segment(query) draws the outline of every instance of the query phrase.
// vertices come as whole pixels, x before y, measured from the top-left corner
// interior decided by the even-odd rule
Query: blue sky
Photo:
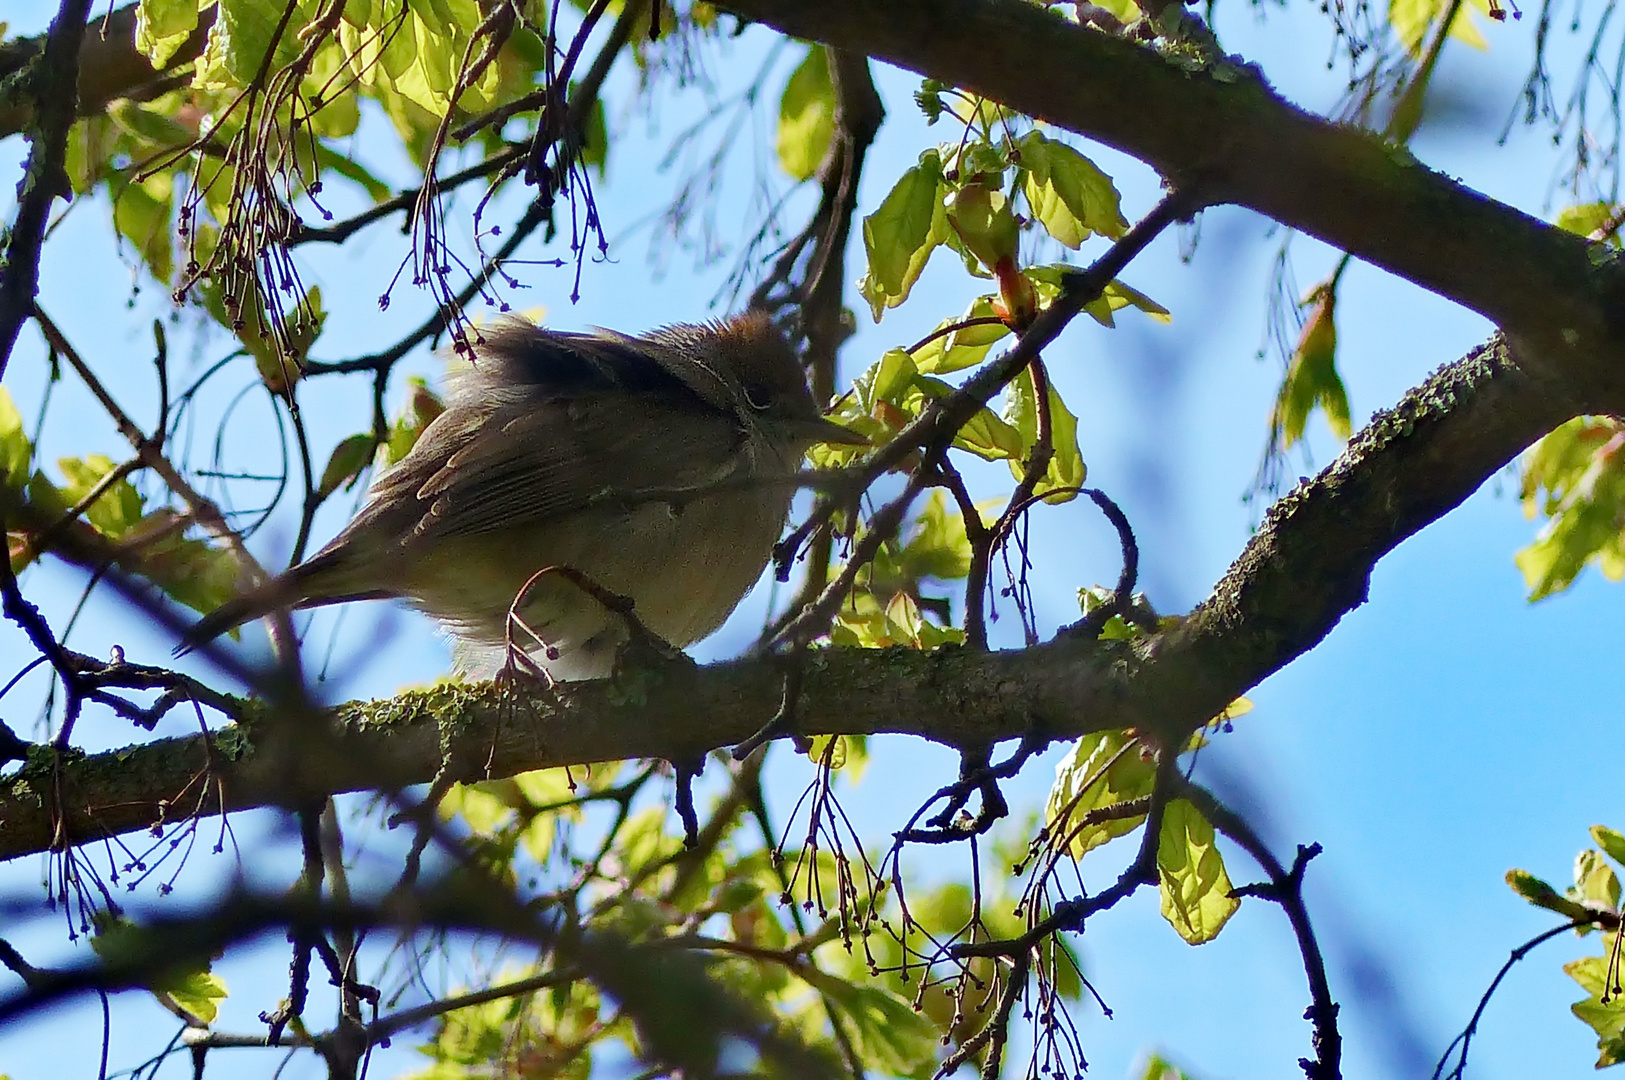
[[[1512,895],[1500,878],[1517,865],[1563,885],[1589,824],[1625,825],[1608,746],[1625,684],[1604,629],[1617,621],[1621,592],[1590,572],[1568,594],[1529,606],[1511,554],[1533,536],[1507,473],[1378,565],[1367,604],[1344,620],[1323,645],[1250,693],[1257,708],[1209,750],[1198,769],[1253,814],[1283,857],[1299,842],[1325,845],[1309,874],[1310,899],[1342,1005],[1349,1078],[1425,1076],[1512,947],[1553,923]],[[1135,522],[1145,560],[1144,584],[1161,610],[1188,610],[1244,546],[1262,507],[1242,502],[1256,469],[1280,366],[1262,358],[1267,273],[1278,235],[1252,213],[1222,208],[1205,214],[1193,261],[1180,260],[1178,236],[1165,236],[1123,276],[1173,310],[1171,327],[1126,317],[1114,332],[1080,322],[1047,355],[1057,384],[1076,413],[1091,482],[1112,493]],[[1140,1053],[1158,1048],[1202,1078],[1293,1077],[1309,1043],[1302,973],[1281,913],[1251,900],[1217,942],[1192,950],[1160,922],[1153,892],[1098,920],[1076,944],[1116,1019],[1076,1010],[1094,1077],[1125,1077]],[[586,266],[580,304],[569,304],[569,273],[536,268],[515,306],[544,305],[554,326],[606,325],[629,331],[705,316],[728,265],[701,267],[680,250],[658,265],[649,260],[649,193],[670,191],[676,177],[653,164],[700,106],[696,95],[664,101],[657,120],[611,115],[623,136],[598,195],[613,244],[611,262]],[[1464,107],[1459,129],[1422,131],[1414,148],[1423,161],[1537,215],[1553,209],[1551,144],[1540,130],[1515,130],[1504,148],[1494,142],[1527,67],[1534,27],[1532,19],[1487,28],[1488,53],[1452,46],[1442,74]],[[1357,263],[1339,300],[1340,357],[1358,421],[1488,336],[1485,320]],[[41,300],[88,356],[127,359],[113,389],[134,415],[151,418],[150,322],[168,303],[150,283],[138,293],[108,247],[106,206],[91,203],[72,212],[46,255]],[[1476,1043],[1470,1075],[1487,1080],[1588,1076],[1596,1051],[1566,1005],[1581,995],[1558,966],[1596,947],[1562,937],[1528,959],[1501,989]],[[300,254],[334,316],[316,354],[331,359],[370,351],[418,322],[427,300],[400,289],[387,313],[375,304],[400,250],[389,230],[354,250]],[[1262,14],[1240,3],[1219,6],[1226,46],[1256,60],[1287,97],[1316,111],[1334,104],[1341,78],[1325,68],[1331,35],[1312,4]],[[420,620],[373,604],[347,612],[333,669],[333,697],[384,695],[445,667],[444,646]],[[1074,589],[1117,577],[1116,537],[1082,504],[1047,513],[1034,528],[1041,619],[1050,627],[1075,616]],[[101,1010],[88,1001],[0,1033],[0,1070],[17,1080],[94,1074]],[[874,763],[846,802],[879,843],[951,769],[950,757],[901,739],[878,744]],[[932,264],[911,302],[875,327],[864,314],[843,359],[850,373],[956,312],[982,288],[944,259]],[[949,133],[927,129],[908,98],[917,80],[886,69],[878,76],[890,115],[861,193],[867,211],[921,149]],[[270,941],[221,966],[241,1000],[227,1027],[248,1031],[285,971],[285,948]],[[107,600],[89,607],[73,644],[95,654],[121,643],[134,659],[161,663],[168,644]],[[323,385],[304,401],[313,425],[335,441],[366,424],[366,388]],[[172,1032],[166,1015],[132,997],[115,1001],[115,1068]],[[1131,220],[1156,201],[1155,177],[1116,153],[1085,148],[1118,179]],[[59,626],[80,587],[77,573],[46,565],[25,582]],[[735,654],[759,627],[766,591],[760,589],[723,632],[694,651],[704,659]],[[5,935],[40,963],[71,957],[56,923]],[[41,350],[28,338],[6,377],[20,403],[38,401]],[[1336,254],[1301,238],[1294,247],[1302,287],[1323,278]],[[1055,752],[1014,782],[1013,803],[1041,806]],[[808,766],[784,753],[771,776],[787,807],[808,779]],[[381,618],[395,629],[390,645],[356,666],[345,651]],[[0,870],[3,895],[30,895],[43,871],[32,859]],[[268,437],[263,406],[248,402],[241,411],[241,454]],[[1108,846],[1084,864],[1091,885],[1108,880],[1130,853]],[[270,1076],[275,1058],[243,1054],[213,1065],[241,1076]],[[727,54],[736,71],[753,70],[766,36],[752,31]],[[231,862],[197,855],[182,881],[201,890]],[[84,735],[93,745],[118,745],[131,735],[100,714]],[[286,552],[292,533],[286,520],[257,539],[268,560]],[[1317,420],[1309,448],[1313,462],[1329,462],[1337,447]],[[58,387],[59,408],[96,413],[71,380]],[[16,28],[43,26],[47,7],[21,0]],[[926,877],[959,874],[954,856],[921,861]],[[9,625],[0,627],[0,655],[23,656],[25,646]],[[21,141],[0,142],[0,173],[13,173]],[[6,720],[25,731],[32,705],[7,703]],[[121,453],[115,432],[96,429],[92,448]],[[83,428],[44,455],[85,451]],[[415,1060],[399,1049],[379,1064],[392,1076]],[[236,826],[249,839],[274,826],[251,816]],[[735,175],[724,205],[744,205],[749,192]],[[431,377],[439,367],[425,352],[408,363]],[[318,523],[330,535],[344,518],[336,507]],[[1248,860],[1235,854],[1231,876],[1250,880]],[[320,1075],[307,1059],[282,1075]],[[222,355],[218,343],[199,350],[197,364]],[[986,472],[983,494],[994,494],[1001,476]],[[998,631],[1012,644],[1013,612]],[[277,865],[250,869],[275,881]]]

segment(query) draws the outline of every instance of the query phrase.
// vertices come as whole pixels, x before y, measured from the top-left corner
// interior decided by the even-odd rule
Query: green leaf
[[[885,309],[895,307],[905,300],[946,228],[945,224],[939,229],[936,222],[944,215],[939,194],[942,165],[935,149],[923,153],[918,164],[905,171],[874,213],[864,218],[863,233],[869,267],[858,288],[870,304],[873,317],[877,323]]]
[[[837,1007],[848,1022],[848,1032],[860,1063],[877,1073],[892,1076],[911,1076],[923,1067],[935,1065],[937,1034],[925,1017],[915,1011],[908,1001],[882,987],[853,984],[809,966],[803,977]]]
[[[206,1023],[212,1023],[218,1015],[219,1003],[229,995],[226,984],[219,976],[206,971],[192,972],[177,978],[167,986],[167,994],[176,1005]]]
[[[1159,1055],[1153,1054],[1148,1059],[1145,1067],[1139,1074],[1136,1080],[1190,1080],[1190,1076]]]
[[[118,99],[107,106],[106,113],[118,128],[155,148],[172,148],[185,145],[193,140],[194,132],[158,108],[126,99]]]
[[[1588,848],[1578,854],[1574,868],[1575,886],[1571,894],[1582,902],[1592,906],[1614,910],[1618,908],[1621,892],[1619,880],[1600,852]]]
[[[254,79],[270,50],[285,5],[267,0],[218,0],[216,17],[203,53],[196,65],[192,86],[195,90],[228,90],[244,88]],[[275,54],[271,61],[273,71],[292,62],[301,46],[296,33],[290,29],[277,38]],[[295,16],[288,21],[291,29],[305,25],[313,13],[312,0],[299,0]]]
[[[1335,289],[1324,285],[1317,288],[1308,301],[1314,305],[1279,391],[1271,423],[1280,449],[1288,449],[1301,439],[1309,416],[1317,406],[1322,409],[1333,432],[1340,440],[1347,441],[1351,432],[1350,410],[1345,388],[1336,368]]]
[[[1129,224],[1120,211],[1120,195],[1111,179],[1091,161],[1069,145],[1048,139],[1041,131],[1033,130],[1018,140],[1017,146],[1025,175],[1023,189],[1034,216],[1057,241],[1075,250],[1094,232],[1115,239],[1126,233]]]
[[[1131,306],[1166,324],[1172,321],[1167,309],[1143,293],[1119,280],[1114,280],[1106,286],[1101,295],[1083,309],[1098,322],[1109,328],[1115,327],[1114,312]],[[1032,283],[1037,294],[1040,308],[1046,308],[1060,295],[1067,278],[1080,274],[1079,268],[1063,263],[1053,263],[1027,267],[1022,272]]]
[[[1046,827],[1068,853],[1077,858],[1112,839],[1136,830],[1144,820],[1144,814],[1087,824],[1085,820],[1089,812],[1150,795],[1155,777],[1155,767],[1139,745],[1129,746],[1131,737],[1127,731],[1106,731],[1083,736],[1057,766],[1056,779],[1050,793],[1046,813]]]
[[[1009,328],[1002,323],[988,323],[967,327],[937,337],[912,354],[918,371],[933,374],[946,374],[973,366],[983,361],[993,345],[1010,333]],[[936,329],[940,331],[953,324],[978,319],[995,318],[992,295],[982,295],[973,300],[962,316],[941,322]]]
[[[1389,22],[1400,41],[1413,56],[1420,56],[1432,26],[1448,10],[1451,0],[1389,0]],[[1463,4],[1457,11],[1450,29],[1451,36],[1476,49],[1485,49],[1489,45],[1470,18],[1467,5]],[[1486,13],[1490,11],[1489,0],[1472,0],[1473,6]]]
[[[800,181],[813,177],[825,158],[834,133],[836,101],[827,52],[823,46],[813,46],[791,76],[781,98],[775,146],[780,164],[793,179]]]
[[[1054,452],[1044,476],[1036,485],[1035,495],[1066,488],[1049,501],[1059,503],[1076,498],[1076,489],[1084,483],[1087,471],[1077,442],[1077,417],[1068,409],[1052,381],[1048,386],[1048,401],[1051,441]],[[1006,391],[1005,420],[1020,433],[1024,446],[1030,449],[1036,441],[1038,428],[1037,397],[1031,371],[1027,370],[1017,377]],[[1025,472],[1025,454],[1022,459],[1012,458],[1008,461],[1012,472],[1019,480]]]
[[[417,52],[417,24],[408,11],[395,10],[400,14],[391,13],[385,20],[386,29],[380,55],[381,72],[387,77],[387,85],[399,93],[405,94],[398,81],[413,67]]]
[[[1513,869],[1506,872],[1505,879],[1509,887],[1533,905],[1550,910],[1570,920],[1589,920],[1593,913],[1581,904],[1562,895],[1548,883],[1527,871]]]
[[[837,735],[822,735],[813,737],[806,756],[814,763],[821,765],[826,762],[826,754],[829,767],[835,771],[845,767],[847,755],[844,737]]]
[[[835,645],[851,648],[887,648],[900,646],[918,649],[934,649],[946,644],[962,644],[963,632],[955,628],[939,626],[925,618],[914,598],[906,592],[898,592],[891,596],[883,609],[872,590],[860,586],[842,607],[831,630],[831,640]]]
[[[1114,312],[1126,307],[1133,307],[1152,316],[1156,321],[1166,324],[1172,321],[1168,310],[1144,294],[1121,282],[1114,280],[1107,285],[1100,296],[1086,306],[1084,310],[1101,325],[1111,328],[1115,326]]]
[[[237,594],[239,569],[235,556],[226,548],[215,547],[202,540],[183,536],[181,517],[172,509],[161,507],[142,517],[120,539],[123,548],[118,560],[121,566],[146,578],[177,602],[200,612],[211,611]]]
[[[1595,825],[1590,828],[1590,834],[1601,850],[1618,863],[1625,865],[1625,835],[1606,826],[1600,825]]]
[[[914,385],[918,370],[911,355],[905,349],[895,348],[889,350],[862,376],[854,384],[854,389],[864,410],[872,410],[880,402],[900,403],[907,391]]]
[[[315,109],[308,119],[310,130],[323,139],[345,138],[355,133],[359,123],[360,113],[358,95],[349,89],[348,61],[343,51],[329,42],[318,49],[312,58],[309,73],[303,81],[301,91],[304,102]]]
[[[579,154],[582,163],[596,170],[600,179],[605,175],[609,149],[609,138],[603,96],[595,96],[584,126]]]
[[[1560,211],[1555,222],[1558,227],[1581,236],[1590,237],[1604,230],[1613,222],[1618,211],[1614,205],[1604,201],[1569,206]],[[1606,238],[1614,247],[1619,245],[1618,228],[1611,230]]]
[[[492,781],[472,784],[454,784],[441,801],[437,809],[443,819],[461,818],[464,824],[473,832],[490,836],[503,831],[514,821],[515,811],[513,803],[500,795],[501,781]]]
[[[359,185],[374,202],[380,202],[390,197],[392,192],[388,184],[377,178],[368,170],[347,156],[336,153],[323,144],[318,143],[316,149],[316,162],[319,168],[325,172],[330,171]]]
[[[1012,265],[1019,246],[1019,228],[1007,197],[991,180],[985,183],[968,183],[949,195],[944,205],[952,231],[986,269],[993,270],[1004,264]]]
[[[1216,843],[1214,828],[1192,803],[1176,798],[1165,807],[1157,857],[1162,902],[1161,913],[1188,943],[1198,945],[1213,939],[1240,906],[1240,901],[1231,896],[1232,886]]]
[[[162,71],[176,52],[197,27],[199,6],[197,0],[141,0],[137,13],[135,43],[137,50],[147,57],[154,70]]]
[[[1518,552],[1515,558],[1534,601],[1567,588],[1585,567],[1594,561],[1611,581],[1625,576],[1625,452],[1625,428],[1611,418],[1576,417],[1547,435],[1526,457],[1520,493],[1527,516],[1545,512],[1550,518],[1534,543]]]
[[[1599,1056],[1595,1066],[1599,1069],[1625,1061],[1625,997],[1615,989],[1609,959],[1615,933],[1604,937],[1604,955],[1583,958],[1566,964],[1563,970],[1589,993],[1589,997],[1570,1006],[1573,1014],[1597,1033]]]
[[[404,458],[414,445],[424,429],[444,408],[443,401],[428,388],[426,381],[419,377],[414,376],[407,379],[412,394],[407,406],[391,426],[388,439],[378,447],[376,462],[379,468],[386,468]]]
[[[216,281],[211,280],[198,288],[197,294],[204,307],[217,322],[235,334],[253,360],[263,382],[274,393],[285,393],[302,375],[302,361],[326,321],[318,286],[283,312],[284,325],[279,327],[252,292],[237,299],[238,306],[234,315]]]
[[[119,233],[134,245],[148,269],[158,281],[169,284],[173,273],[172,215],[173,176],[168,173],[156,173],[139,182],[126,185],[114,196],[114,223]]]
[[[913,99],[924,115],[928,126],[935,124],[946,108],[942,96],[944,84],[932,78],[924,78],[921,83],[920,88],[914,92]]]
[[[128,479],[121,479],[100,495],[87,509],[84,516],[99,532],[110,538],[119,538],[142,518],[142,500]],[[60,458],[57,464],[67,480],[60,492],[70,505],[77,504],[116,466],[106,455],[92,454],[81,458]]]
[[[369,432],[350,436],[339,443],[333,451],[324,469],[316,494],[318,499],[324,499],[346,483],[352,486],[359,478],[361,472],[371,460],[374,452],[374,438]]]
[[[22,492],[28,483],[30,474],[29,468],[32,458],[32,446],[24,428],[22,418],[7,388],[0,384],[0,468],[3,472],[3,483],[5,488],[14,494]]]
[[[983,406],[972,418],[956,432],[952,445],[957,448],[966,450],[986,460],[1007,460],[1015,462],[1025,455],[1031,445],[1018,429],[997,416],[989,409]]]
[[[926,577],[953,580],[966,577],[970,564],[970,552],[963,515],[949,508],[947,497],[940,489],[933,489],[916,520],[914,530],[900,554],[899,561],[906,575],[915,580]]]
[[[218,1014],[218,1003],[228,995],[224,982],[210,973],[210,963],[206,960],[200,964],[192,961],[166,967],[151,962],[160,959],[152,954],[149,932],[126,919],[109,915],[101,915],[91,940],[92,949],[103,960],[114,964],[131,961],[145,961],[142,985],[157,997],[168,1000],[206,1022],[212,1022]]]

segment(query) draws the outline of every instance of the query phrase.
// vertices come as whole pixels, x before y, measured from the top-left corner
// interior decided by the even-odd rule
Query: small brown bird
[[[453,377],[446,411],[429,424],[409,454],[375,481],[355,519],[315,556],[205,617],[185,636],[180,652],[280,607],[302,608],[362,599],[404,598],[437,620],[459,641],[459,667],[483,675],[507,640],[533,654],[554,679],[606,676],[627,633],[626,621],[565,573],[536,574],[548,568],[569,568],[604,590],[632,598],[635,615],[646,628],[677,647],[692,644],[718,628],[759,577],[786,520],[794,486],[786,482],[814,442],[862,444],[863,438],[821,416],[793,350],[764,314],[752,312],[712,324],[671,326],[637,338],[603,330],[585,334],[547,331],[513,318],[484,331],[469,369]],[[528,631],[512,628],[509,608]]]

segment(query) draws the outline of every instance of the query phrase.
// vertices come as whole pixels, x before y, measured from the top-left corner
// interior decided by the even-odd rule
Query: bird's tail
[[[172,653],[178,657],[189,653],[225,633],[283,607],[301,606],[301,599],[296,592],[288,587],[286,580],[290,575],[285,575],[241,596],[229,600],[205,616],[183,633]]]
[[[322,553],[264,584],[228,601],[205,616],[186,631],[173,651],[176,656],[185,655],[229,631],[280,609],[298,609],[357,600],[384,598],[400,594],[386,590],[356,590],[348,580],[349,561],[339,553]]]

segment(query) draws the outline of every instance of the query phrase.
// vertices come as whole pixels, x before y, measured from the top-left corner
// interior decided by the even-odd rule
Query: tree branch
[[[65,166],[66,141],[75,116],[75,82],[78,70],[80,44],[91,0],[64,0],[42,47],[9,82],[20,97],[28,98],[30,151],[19,188],[16,218],[4,241],[4,251],[0,258],[0,375],[4,372],[22,326],[31,313],[38,288],[39,262],[51,205],[58,198],[71,198],[71,187]]]

